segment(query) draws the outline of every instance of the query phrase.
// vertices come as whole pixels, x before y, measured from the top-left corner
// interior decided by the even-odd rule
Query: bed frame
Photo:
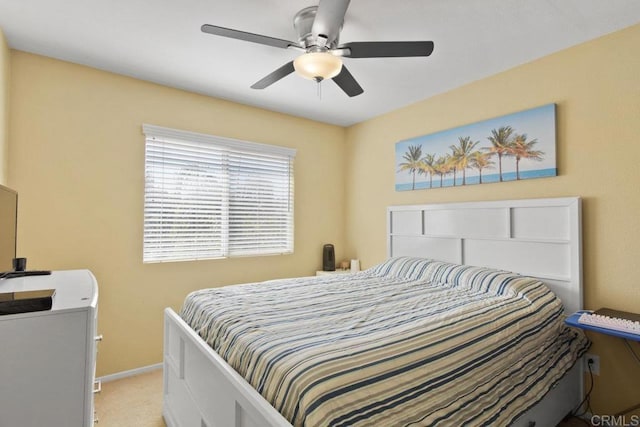
[[[570,313],[582,308],[581,223],[581,202],[579,198],[563,198],[400,206],[389,207],[387,211],[387,247],[389,256],[417,256],[455,263],[490,267],[507,270],[542,279],[563,301],[566,311]],[[171,309],[165,309],[163,416],[168,427],[291,427],[290,423],[216,353]],[[555,425],[581,402],[582,396],[582,363],[578,363],[544,399],[516,420],[514,427]]]

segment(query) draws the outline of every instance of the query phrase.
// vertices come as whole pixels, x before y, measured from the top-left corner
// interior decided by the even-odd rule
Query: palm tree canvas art
[[[555,103],[456,128],[397,142],[395,148],[396,191],[401,191],[480,184],[557,176],[556,152]]]

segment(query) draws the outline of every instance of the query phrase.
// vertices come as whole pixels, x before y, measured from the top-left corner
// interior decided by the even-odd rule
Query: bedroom
[[[636,25],[463,86],[390,113],[345,128],[204,96],[17,50],[3,40],[1,57],[3,89],[3,182],[20,193],[18,253],[28,257],[32,268],[68,269],[89,268],[98,278],[100,289],[99,329],[106,339],[99,345],[98,377],[161,362],[163,308],[179,308],[188,292],[205,287],[312,274],[319,267],[322,244],[335,243],[338,259],[359,257],[365,269],[385,259],[385,210],[387,205],[572,196],[583,197],[584,269],[585,307],[593,309],[606,306],[637,313],[640,300],[640,287],[635,283],[639,228],[636,212],[640,209],[638,146],[640,131],[640,59],[635,53],[640,42],[640,26]],[[141,264],[142,205],[144,149],[141,126],[145,123],[297,148],[296,169],[296,249],[294,255],[160,264]],[[558,104],[558,178],[452,189],[396,193],[393,188],[394,172],[390,162],[393,144],[400,140],[550,103]],[[592,402],[599,413],[613,413],[640,400],[636,384],[640,371],[622,344],[613,338],[592,335],[594,345],[590,351],[602,358]]]

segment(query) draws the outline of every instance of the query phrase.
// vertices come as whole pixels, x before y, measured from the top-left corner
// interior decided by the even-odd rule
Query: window
[[[145,162],[144,227],[143,262],[156,262],[206,259],[239,256],[293,253],[293,164],[295,150],[287,148],[241,141],[143,124],[143,131],[146,137]]]

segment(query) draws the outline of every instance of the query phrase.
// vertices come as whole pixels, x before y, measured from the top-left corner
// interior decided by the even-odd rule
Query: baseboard
[[[162,363],[157,363],[157,364],[145,366],[138,368],[133,369],[112,374],[103,376],[96,379],[103,383],[133,376],[157,370],[162,369],[163,365]]]
[[[164,421],[167,427],[176,427],[178,426],[173,415],[171,411],[167,406],[165,402],[163,402],[163,413],[162,413]]]

